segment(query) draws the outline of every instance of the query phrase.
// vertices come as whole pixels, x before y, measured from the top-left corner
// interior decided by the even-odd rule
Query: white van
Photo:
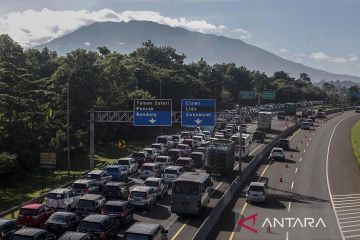
[[[185,172],[184,168],[181,166],[169,166],[165,168],[163,175],[163,179],[166,183],[171,184],[173,184],[171,183]]]
[[[172,136],[164,135],[162,136],[158,136],[156,139],[156,143],[161,143],[165,145],[163,146],[167,149],[170,149],[174,147],[174,142]]]
[[[128,172],[131,174],[137,172],[138,170],[138,164],[134,158],[120,158],[119,160],[118,158],[117,165],[123,166],[128,168]]]
[[[161,155],[159,157],[158,155],[155,159],[154,163],[159,163],[161,166],[162,170],[163,170],[167,167],[171,165],[171,158],[169,156],[165,156]]]

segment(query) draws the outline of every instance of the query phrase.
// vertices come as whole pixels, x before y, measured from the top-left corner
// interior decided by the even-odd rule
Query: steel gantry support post
[[[89,168],[92,169],[94,168],[94,142],[95,132],[94,128],[95,120],[95,114],[93,110],[90,113],[90,131],[89,138],[90,136],[89,143],[89,156],[90,164]]]

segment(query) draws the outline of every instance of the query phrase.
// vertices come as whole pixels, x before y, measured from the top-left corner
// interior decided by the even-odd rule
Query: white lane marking
[[[307,147],[309,144],[310,143],[307,143]]]
[[[292,181],[291,188],[292,190],[294,186],[294,181]]]
[[[289,139],[290,140],[298,134],[301,130],[302,129],[298,129]]]
[[[343,220],[354,219],[360,218],[360,216],[355,216],[353,217],[339,218],[339,220]]]
[[[359,198],[352,198],[350,199],[349,198],[342,200],[343,199],[339,200],[334,200],[335,205],[340,203],[353,202],[358,202],[359,200]]]
[[[347,239],[351,238],[360,237],[360,235],[352,235],[344,237]]]
[[[360,229],[356,229],[352,230],[349,230],[343,231],[344,233],[351,232],[356,232],[360,231]],[[346,236],[346,238],[347,238],[347,237]]]
[[[360,207],[360,204],[355,204],[351,205],[343,206],[343,205],[339,207],[337,206],[334,207],[337,209],[341,209],[355,207],[357,206]]]
[[[353,211],[360,210],[360,208],[355,208],[357,207],[349,209],[337,210],[338,213],[349,212]]]
[[[288,212],[290,212],[291,208],[291,202],[289,202],[288,208]]]
[[[360,222],[360,218],[359,220],[348,221],[342,222],[341,221],[341,225],[349,223]]]
[[[352,215],[356,214],[360,214],[360,212],[354,212],[350,213],[346,213],[336,214],[339,216]]]
[[[334,198],[338,197],[342,197],[353,196],[359,196],[360,198],[360,194],[346,194],[344,195],[333,195]]]
[[[302,161],[302,157],[300,157],[299,161],[301,162]]]
[[[359,204],[358,199],[353,199],[353,200],[345,202],[339,202],[333,204],[337,207],[338,206],[355,205],[353,204]]]
[[[315,133],[312,134],[315,135]]]
[[[338,225],[342,239],[345,239],[344,235],[341,228],[338,215],[345,215],[343,214],[337,214],[335,209],[334,202],[332,197],[330,185],[329,178],[328,170],[329,168],[329,155],[331,142],[334,134],[338,126],[344,121],[349,118],[353,116],[355,116],[355,114],[353,114],[349,116],[345,118],[344,118],[336,124],[331,134],[329,141],[327,150],[326,163],[326,175],[328,190],[331,202]]]
[[[311,141],[312,139],[310,136],[309,140]]]
[[[286,232],[286,240],[290,239],[289,238],[289,234],[290,233]]]
[[[220,182],[215,189],[216,190],[224,183],[222,182]]]
[[[306,151],[304,148],[303,152],[305,153]]]
[[[297,173],[298,169],[297,167],[295,170],[295,175]]]

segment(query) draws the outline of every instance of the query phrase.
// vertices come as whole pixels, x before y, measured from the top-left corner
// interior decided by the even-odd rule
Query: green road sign
[[[255,92],[253,91],[240,91],[239,96],[240,99],[256,99]]]
[[[264,91],[262,94],[262,99],[265,100],[275,100],[275,95],[276,97],[275,91]]]

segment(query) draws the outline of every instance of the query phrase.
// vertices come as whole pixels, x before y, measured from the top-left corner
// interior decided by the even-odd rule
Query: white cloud
[[[294,55],[298,57],[305,57],[306,55],[307,54],[299,53],[295,53]]]
[[[289,51],[287,49],[283,48],[282,48],[278,50],[280,53],[287,53]]]
[[[310,58],[312,58],[319,61],[322,61],[331,59],[328,55],[322,52],[315,52],[310,54]]]
[[[238,28],[233,30],[230,32],[237,34],[238,34],[241,39],[248,39],[252,38],[252,36],[250,32],[241,28]]]
[[[27,46],[32,46],[46,42],[64,35],[77,29],[83,26],[91,24],[95,22],[104,22],[109,21],[120,22],[122,21],[127,22],[133,20],[138,20],[151,21],[168,25],[172,27],[182,27],[194,31],[205,33],[220,33],[227,29],[224,25],[215,25],[203,20],[191,20],[184,18],[171,18],[160,15],[160,13],[151,11],[130,11],[118,12],[108,9],[103,9],[96,11],[80,10],[76,11],[74,10],[56,11],[45,8],[39,11],[29,9],[22,12],[12,12],[0,18],[0,32],[5,32],[22,45]],[[240,37],[245,38],[250,38],[251,34],[244,29]]]
[[[347,57],[343,57],[335,58],[331,59],[331,62],[345,64],[345,63],[356,62],[358,59],[358,57],[354,55],[350,55]]]
[[[90,42],[85,42],[83,43],[87,46],[90,46]]]

